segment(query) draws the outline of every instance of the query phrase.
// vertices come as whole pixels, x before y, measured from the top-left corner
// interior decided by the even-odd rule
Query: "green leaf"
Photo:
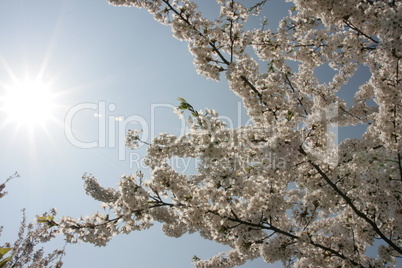
[[[288,113],[286,117],[287,120],[289,121],[293,118],[294,114],[292,111],[288,111]]]
[[[197,115],[198,117],[198,112],[194,110],[193,106],[188,103],[184,98],[180,98],[180,96],[178,99],[181,103],[180,104],[177,108],[184,111],[187,110],[193,113],[191,114],[196,117]]]
[[[38,222],[45,223],[43,222],[47,222],[47,218],[45,217],[39,217],[37,218]]]
[[[9,258],[6,258],[0,261],[0,268],[4,267],[6,264],[11,258],[12,257],[7,257]]]
[[[192,259],[193,262],[196,262],[201,260],[198,256],[194,255]]]
[[[46,223],[50,228],[55,226],[57,225],[54,220],[54,217],[50,215],[48,215],[43,217],[39,217],[38,216],[37,221],[41,223]]]
[[[47,217],[38,217],[38,221],[41,222],[45,223],[51,221],[55,220],[54,219],[54,217],[50,215],[45,216]]]
[[[4,258],[2,257],[9,252],[9,251],[13,249],[11,248],[0,248],[0,258]],[[5,266],[8,261],[13,257],[11,256],[6,258],[5,258],[0,261],[0,268]]]
[[[11,250],[13,248],[0,248],[0,258],[1,258]]]

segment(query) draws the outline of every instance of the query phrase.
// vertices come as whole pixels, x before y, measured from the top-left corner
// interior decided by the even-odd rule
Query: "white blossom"
[[[85,176],[87,193],[101,202],[109,214],[97,214],[81,219],[61,218],[53,228],[66,236],[67,241],[74,242],[80,240],[103,246],[115,235],[149,228],[154,221],[161,222],[163,230],[167,236],[179,237],[187,232],[198,232],[203,237],[231,247],[231,251],[219,254],[208,260],[194,259],[195,267],[233,267],[260,256],[267,262],[282,261],[285,266],[304,267],[395,267],[395,257],[402,257],[402,182],[401,153],[402,114],[401,109],[402,1],[344,0],[288,0],[295,4],[288,16],[281,21],[277,30],[263,28],[248,30],[245,26],[249,17],[253,15],[263,16],[262,6],[248,7],[245,1],[218,0],[221,15],[215,20],[208,20],[198,11],[196,4],[188,0],[108,0],[112,4],[145,8],[160,22],[170,26],[175,37],[188,43],[197,72],[209,79],[218,80],[225,75],[231,90],[241,98],[252,121],[251,125],[228,129],[213,110],[197,111],[183,99],[177,111],[181,114],[187,110],[191,112],[189,131],[182,136],[161,134],[149,144],[140,140],[139,131],[128,131],[127,146],[136,149],[140,142],[148,145],[146,163],[151,169],[150,177],[143,181],[141,176],[123,176],[116,190],[102,188],[92,176]],[[360,66],[366,66],[371,72],[371,78],[356,90],[351,108],[338,94]],[[368,128],[361,139],[347,139],[339,144],[335,143],[330,128],[351,126],[364,124]],[[169,165],[168,160],[174,157],[196,159],[200,163],[196,175],[182,174]],[[330,82],[322,84],[315,75],[316,68],[329,65],[336,73]],[[377,238],[385,245],[380,247],[378,256],[367,256],[366,251]],[[262,1],[268,8],[270,1]],[[289,63],[297,62],[297,69]]]

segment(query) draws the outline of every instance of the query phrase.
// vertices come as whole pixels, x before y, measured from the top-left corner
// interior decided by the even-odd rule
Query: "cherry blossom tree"
[[[65,254],[65,249],[56,249],[49,253],[46,252],[43,247],[38,249],[38,246],[43,242],[48,241],[50,237],[46,235],[46,229],[50,226],[28,223],[26,218],[25,209],[22,209],[22,220],[19,227],[18,238],[12,243],[6,243],[0,247],[0,268],[41,268],[45,267],[52,268],[60,268],[63,264],[62,259]],[[5,181],[4,183],[0,184],[0,199],[4,197],[7,193],[4,190],[9,181],[21,176],[16,172]],[[43,218],[41,222],[46,222],[54,218],[50,215],[55,215],[56,212],[53,209],[50,213],[46,214],[46,218]],[[0,226],[0,235],[3,230],[3,226]],[[38,217],[39,221],[42,219]],[[7,215],[2,215],[3,217]]]
[[[204,18],[192,0],[108,0],[112,5],[133,6],[148,10],[158,22],[170,26],[176,38],[187,42],[198,73],[208,79],[227,81],[230,89],[241,98],[252,123],[233,129],[227,127],[214,110],[197,110],[182,98],[177,112],[190,114],[188,132],[181,136],[161,134],[149,143],[141,140],[141,132],[134,130],[128,132],[127,145],[133,149],[143,145],[148,147],[146,162],[151,171],[150,178],[145,178],[141,172],[121,177],[117,189],[101,187],[93,175],[83,175],[86,193],[102,202],[105,212],[77,219],[62,217],[57,220],[50,218],[46,221],[49,235],[63,234],[69,242],[86,241],[102,247],[115,235],[150,228],[153,222],[160,222],[166,235],[174,237],[196,232],[205,238],[233,248],[208,260],[193,259],[196,267],[233,267],[260,256],[268,263],[282,261],[285,266],[300,267],[392,267],[402,255],[402,214],[401,113],[402,1],[372,0],[289,0],[294,6],[275,31],[266,28],[264,23],[258,28],[250,30],[245,27],[249,16],[263,16],[262,10],[271,4],[265,0],[247,7],[248,1],[218,0],[220,15],[215,21]],[[371,74],[367,82],[355,89],[353,105],[348,106],[338,93],[360,66],[366,66]],[[329,128],[359,125],[368,126],[361,139],[346,139],[338,144]],[[166,161],[174,157],[197,159],[200,163],[196,174],[191,176],[176,170]],[[321,83],[315,75],[315,69],[325,65],[330,66],[336,73],[329,83]],[[378,256],[369,256],[366,249],[378,241]],[[283,162],[279,166],[268,162],[272,157]]]

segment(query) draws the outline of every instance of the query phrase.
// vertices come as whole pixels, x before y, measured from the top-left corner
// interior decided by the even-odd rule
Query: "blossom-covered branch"
[[[40,268],[44,267],[55,268],[60,268],[63,264],[62,259],[65,254],[65,249],[56,249],[47,254],[43,247],[42,249],[37,246],[53,237],[49,234],[47,226],[40,225],[27,222],[25,211],[23,208],[22,213],[22,220],[19,227],[18,236],[14,243],[10,243],[8,242],[0,247],[0,267],[9,268],[20,268],[25,267]],[[16,171],[14,174],[7,179],[4,183],[0,184],[0,199],[7,193],[2,192],[9,181],[20,176]],[[51,210],[46,220],[51,220],[56,213],[55,210]],[[0,235],[4,227],[0,226]]]
[[[246,27],[249,16],[263,16],[265,6],[269,9],[270,1],[255,2],[247,6],[246,1],[217,0],[221,14],[214,20],[204,18],[193,0],[108,0],[112,4],[145,8],[160,22],[170,26],[175,37],[188,43],[197,72],[207,78],[219,81],[224,75],[231,91],[241,98],[252,123],[232,129],[227,127],[215,110],[197,110],[183,98],[179,98],[178,113],[190,113],[188,130],[182,137],[163,133],[151,141],[140,140],[140,131],[128,131],[126,145],[133,149],[144,143],[148,148],[145,162],[152,171],[148,179],[140,172],[122,177],[116,189],[102,187],[93,175],[84,175],[86,193],[101,202],[105,212],[79,218],[44,219],[50,235],[63,234],[69,242],[83,241],[103,246],[115,235],[148,228],[155,222],[161,222],[165,235],[179,237],[185,233],[198,232],[205,238],[233,248],[208,260],[193,259],[196,267],[232,267],[258,257],[270,263],[280,260],[287,266],[302,267],[391,267],[396,265],[395,259],[402,257],[402,172],[401,151],[402,115],[400,65],[402,54],[401,25],[402,2],[355,0],[290,0],[294,5],[276,29]],[[354,94],[353,103],[347,103],[339,93],[363,65],[370,71],[370,78],[359,87],[349,89]],[[361,123],[368,128],[360,139],[347,139],[334,143],[333,127],[350,127]],[[168,162],[173,158],[196,159],[199,163],[196,174],[190,175],[175,170]],[[329,82],[321,83],[316,75],[316,70],[323,66],[331,67],[335,73]],[[367,255],[367,247],[378,247],[378,256]],[[379,239],[382,245],[374,244]]]

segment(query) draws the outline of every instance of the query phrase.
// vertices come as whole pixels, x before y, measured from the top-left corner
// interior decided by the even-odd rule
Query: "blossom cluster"
[[[302,267],[387,267],[395,265],[395,257],[402,257],[402,169],[401,162],[402,104],[401,75],[402,39],[402,1],[368,0],[288,0],[295,4],[276,31],[264,28],[249,30],[245,27],[249,16],[259,16],[269,1],[262,1],[254,7],[245,7],[245,1],[217,0],[220,7],[220,16],[215,21],[204,18],[193,1],[186,0],[108,0],[113,5],[134,6],[147,9],[158,21],[171,27],[175,37],[188,43],[198,73],[210,79],[219,80],[224,74],[231,90],[241,98],[253,124],[232,129],[227,128],[214,110],[196,111],[186,103],[178,108],[191,111],[190,130],[182,136],[161,134],[149,144],[146,161],[151,170],[151,177],[144,181],[141,173],[122,177],[117,189],[103,189],[92,175],[84,176],[86,192],[101,202],[108,214],[96,214],[75,220],[64,216],[48,230],[64,234],[69,242],[81,240],[103,246],[115,235],[148,228],[156,221],[163,223],[162,228],[167,236],[179,237],[185,233],[198,232],[203,237],[231,247],[231,251],[220,254],[208,260],[193,260],[196,267],[232,267],[258,257],[270,263],[280,260],[287,266]],[[340,89],[347,84],[360,66],[367,66],[371,73],[370,79],[355,91],[354,104],[349,107],[339,95]],[[351,126],[363,123],[368,128],[361,139],[347,139],[338,144],[334,144],[330,127]],[[178,172],[166,161],[174,157],[199,159],[200,163],[196,175],[189,175]],[[326,64],[336,72],[329,83],[321,83],[315,75],[315,69]],[[138,131],[129,131],[126,144],[135,150],[140,141]],[[382,239],[378,257],[368,256],[366,251],[376,239]],[[266,160],[272,154],[285,160],[283,167],[270,168]],[[262,64],[268,64],[268,70],[263,71]],[[290,63],[297,62],[297,69]]]
[[[16,240],[12,243],[6,242],[0,246],[0,267],[8,268],[12,267],[19,268],[25,267],[38,268],[46,267],[51,268],[58,268],[62,267],[63,263],[62,259],[65,254],[65,249],[56,249],[51,252],[47,252],[43,247],[39,247],[42,243],[54,238],[54,230],[49,230],[48,226],[40,224],[28,223],[25,210],[24,208],[22,211],[22,219],[20,223]],[[8,182],[20,176],[16,171],[13,175],[7,178],[5,182],[0,184],[0,199],[4,197],[7,193],[4,190]],[[51,221],[56,213],[56,209],[51,209],[49,213],[43,216],[45,217],[47,223]],[[3,226],[0,226],[0,237],[3,230]],[[38,217],[39,221],[44,218]],[[9,215],[1,215],[5,217]]]

